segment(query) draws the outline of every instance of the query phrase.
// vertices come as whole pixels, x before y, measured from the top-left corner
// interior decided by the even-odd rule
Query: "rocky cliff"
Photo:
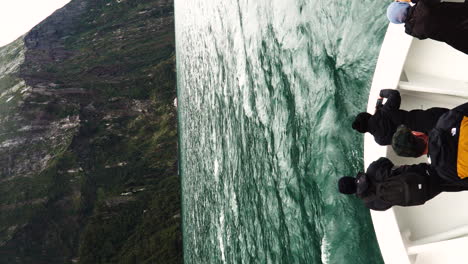
[[[176,110],[172,103],[176,95],[174,57],[173,0],[74,0],[38,25],[23,37],[0,49],[0,263],[181,263],[179,183],[177,175],[177,153]]]

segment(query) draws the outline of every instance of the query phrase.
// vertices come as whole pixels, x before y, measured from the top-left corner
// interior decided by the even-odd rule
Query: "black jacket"
[[[422,163],[415,165],[406,165],[393,169],[394,165],[388,158],[381,158],[370,164],[365,174],[360,174],[357,178],[357,190],[356,194],[358,198],[362,199],[366,207],[373,210],[384,211],[395,205],[383,200],[373,198],[369,199],[371,197],[375,197],[376,183],[382,182],[388,178],[399,177],[402,173],[409,172],[414,173],[428,177],[428,182],[427,187],[429,188],[427,198],[426,196],[426,201],[434,197],[440,193],[440,188],[439,179],[433,169],[427,163]]]
[[[387,98],[387,102],[381,107],[378,106],[374,115],[369,119],[368,126],[368,131],[373,135],[376,142],[381,145],[391,145],[392,137],[398,126],[403,124],[410,129],[428,134],[435,126],[440,116],[449,111],[447,108],[432,108],[425,110],[414,110],[408,111],[404,110],[400,110],[401,97],[397,90],[389,89],[384,89],[379,92],[381,97]]]
[[[460,132],[460,126],[464,116],[468,116],[468,102],[453,109],[447,113],[441,116],[433,131],[429,134],[428,149],[428,154],[431,159],[431,164],[441,178],[448,183],[455,183],[462,186],[468,186],[468,179],[464,179],[462,180],[458,177],[457,166],[458,144]]]
[[[408,10],[407,18],[405,22],[405,31],[406,33],[419,39],[424,39],[428,38],[439,41],[444,42],[458,50],[467,54],[468,54],[468,4],[452,3],[440,3],[440,1],[428,0],[412,0],[412,2],[416,4]]]

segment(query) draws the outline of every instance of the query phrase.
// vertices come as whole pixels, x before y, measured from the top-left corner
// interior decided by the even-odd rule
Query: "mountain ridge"
[[[179,180],[177,173],[177,136],[176,111],[171,102],[176,97],[173,12],[173,2],[161,0],[143,1],[134,0],[110,1],[73,0],[34,28],[23,37],[0,49],[0,145],[0,238],[0,263],[181,263],[181,253]]]

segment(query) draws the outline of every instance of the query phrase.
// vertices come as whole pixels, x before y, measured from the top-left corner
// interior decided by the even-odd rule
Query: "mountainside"
[[[177,129],[176,110],[172,103],[176,95],[175,72],[173,0],[72,0],[68,5],[57,11],[21,38],[0,50],[0,263],[181,263],[180,198],[179,181],[177,173]]]

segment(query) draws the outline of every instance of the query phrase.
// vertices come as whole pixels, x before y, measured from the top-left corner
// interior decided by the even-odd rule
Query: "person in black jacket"
[[[359,113],[352,124],[352,128],[361,133],[369,132],[373,135],[376,142],[381,145],[391,145],[393,135],[399,125],[403,124],[412,130],[422,132],[428,134],[429,132],[435,125],[440,116],[448,111],[448,109],[435,107],[425,110],[413,110],[409,111],[398,109],[400,108],[401,98],[399,93],[397,90],[389,89],[384,89],[379,92],[381,97],[377,102],[375,114],[373,115],[366,112]],[[382,105],[382,98],[387,98],[387,102]]]
[[[468,54],[468,3],[454,3],[442,2],[439,0],[410,0],[416,5],[412,6],[405,1],[398,1],[391,4],[387,10],[387,16],[390,22],[397,24],[405,23],[405,33],[422,40],[429,38],[438,41],[444,42],[463,53]]]
[[[366,207],[373,210],[382,211],[386,210],[396,205],[403,206],[409,206],[420,205],[433,198],[443,191],[454,192],[468,190],[468,187],[460,186],[453,186],[448,184],[439,177],[434,169],[429,164],[423,163],[412,165],[405,165],[394,169],[394,165],[388,158],[381,158],[371,163],[365,174],[361,172],[355,177],[343,177],[339,179],[338,184],[339,191],[344,194],[354,194],[363,201]]]
[[[431,165],[442,179],[447,182],[458,185],[468,186],[468,102],[453,109],[441,116],[435,127],[428,136],[413,134],[412,131],[404,127],[399,127],[393,137],[392,142],[392,147],[397,155],[409,157],[418,157],[427,154],[431,161]]]

